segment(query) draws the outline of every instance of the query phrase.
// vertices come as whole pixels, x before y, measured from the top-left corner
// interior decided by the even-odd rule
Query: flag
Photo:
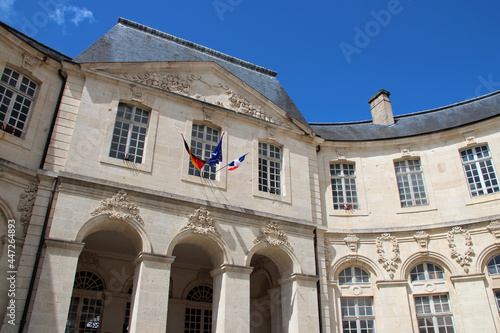
[[[191,161],[194,166],[199,170],[201,170],[204,166],[206,163],[206,162],[200,159],[191,153],[190,149],[187,143],[183,137],[184,144],[187,151],[191,158]]]
[[[228,170],[232,171],[233,170],[237,169],[244,160],[245,158],[245,156],[249,153],[245,154],[239,158],[234,160],[228,164]]]
[[[208,162],[211,167],[215,167],[216,165],[222,161],[222,139],[224,134],[223,134],[220,139],[218,144],[214,150],[211,154],[209,161],[210,162]]]

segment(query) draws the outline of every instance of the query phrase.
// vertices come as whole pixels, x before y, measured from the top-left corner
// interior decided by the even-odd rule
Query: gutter
[[[318,249],[317,232],[317,228],[315,228],[313,232],[314,232],[314,256],[315,262],[316,276],[320,277],[316,283],[317,283],[317,295],[318,311],[319,333],[323,333],[323,321],[321,307],[321,280],[319,266],[318,261],[319,263],[318,256]]]

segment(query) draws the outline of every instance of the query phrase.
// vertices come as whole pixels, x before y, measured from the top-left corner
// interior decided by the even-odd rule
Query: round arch
[[[182,243],[188,244],[197,245],[207,252],[212,259],[214,267],[220,266],[223,264],[234,264],[229,248],[223,239],[214,234],[209,232],[206,234],[196,234],[190,229],[180,231],[173,239],[168,246],[166,255],[172,256],[175,246]]]
[[[9,220],[15,219],[13,211],[11,210],[9,205],[1,198],[0,199],[0,208],[1,212],[5,215],[6,219]]]
[[[483,250],[481,252],[478,256],[476,262],[476,269],[478,273],[479,273],[483,272],[489,261],[495,256],[500,254],[500,243],[495,243],[490,245]]]
[[[433,264],[436,264],[446,270],[452,275],[457,275],[459,274],[456,270],[454,265],[448,258],[441,254],[437,252],[429,251],[424,252],[418,252],[413,254],[406,259],[401,266],[400,273],[400,280],[406,280],[410,274],[411,271],[417,264],[425,262],[429,262]]]
[[[375,279],[378,279],[379,276],[383,276],[383,272],[379,268],[372,260],[364,256],[358,254],[354,255],[351,254],[340,258],[328,268],[328,276],[335,280],[340,272],[350,266],[354,266],[359,267],[369,272],[374,275]]]
[[[152,253],[153,250],[151,242],[146,232],[142,226],[136,222],[128,219],[123,220],[111,219],[104,215],[99,215],[87,221],[80,229],[77,233],[74,240],[78,242],[82,242],[88,236],[98,231],[112,231],[121,233],[127,236],[138,252]]]
[[[302,270],[298,260],[292,250],[287,247],[282,245],[278,246],[273,246],[268,244],[264,242],[257,242],[249,251],[245,259],[245,266],[250,266],[252,258],[255,254],[259,254],[267,257],[272,260],[277,267],[282,277],[290,275],[294,273],[302,273]]]

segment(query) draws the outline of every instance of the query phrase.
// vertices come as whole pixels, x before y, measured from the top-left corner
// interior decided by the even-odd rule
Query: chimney
[[[372,117],[373,124],[389,125],[394,124],[394,120],[393,115],[391,103],[389,98],[390,92],[382,89],[367,101],[370,105]]]

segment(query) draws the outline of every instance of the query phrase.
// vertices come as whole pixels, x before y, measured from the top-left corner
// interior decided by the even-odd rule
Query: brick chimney
[[[373,124],[389,125],[394,124],[394,120],[393,115],[391,103],[389,98],[390,94],[388,91],[382,89],[367,101],[370,105],[372,117]]]

